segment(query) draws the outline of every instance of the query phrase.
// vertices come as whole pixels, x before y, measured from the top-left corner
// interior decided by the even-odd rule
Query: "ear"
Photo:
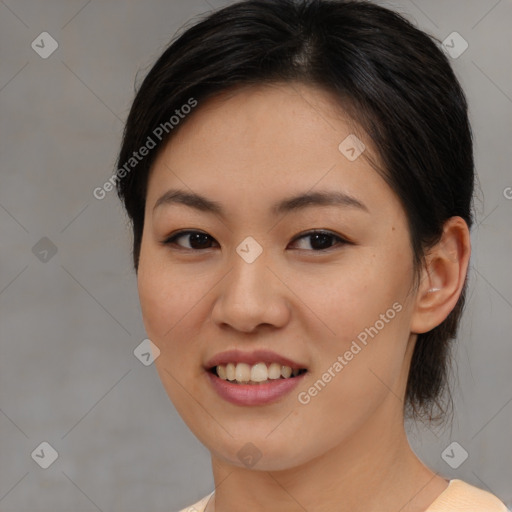
[[[444,225],[442,237],[438,244],[430,249],[426,257],[426,263],[422,270],[421,279],[416,295],[414,311],[411,320],[411,332],[419,334],[429,331],[443,322],[455,306],[460,296],[466,277],[471,250],[469,229],[465,221],[460,217],[451,217]]]

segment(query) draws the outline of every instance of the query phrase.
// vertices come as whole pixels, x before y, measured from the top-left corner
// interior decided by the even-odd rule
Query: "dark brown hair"
[[[237,2],[210,14],[183,32],[163,53],[146,76],[137,93],[127,120],[118,161],[117,190],[133,225],[133,263],[137,272],[142,235],[148,175],[158,151],[181,125],[170,122],[192,98],[201,107],[201,102],[229,88],[246,85],[281,82],[300,82],[321,88],[333,94],[340,106],[367,134],[377,151],[380,164],[375,166],[401,201],[407,216],[417,276],[427,250],[440,240],[444,224],[451,216],[461,216],[471,228],[474,173],[472,138],[465,96],[438,41],[415,27],[399,14],[366,1],[302,0],[250,0]],[[434,418],[434,411],[443,413],[450,343],[456,335],[465,297],[465,285],[460,299],[446,320],[431,331],[418,336],[407,383],[405,406],[415,417]],[[149,136],[157,146],[127,172],[126,164],[137,150],[147,143]]]

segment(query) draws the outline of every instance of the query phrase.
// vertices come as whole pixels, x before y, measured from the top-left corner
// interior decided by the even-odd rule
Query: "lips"
[[[219,365],[226,365],[229,363],[245,363],[251,366],[261,362],[269,364],[274,363],[278,363],[283,366],[288,366],[294,369],[307,369],[305,364],[297,362],[293,360],[280,355],[272,351],[266,350],[257,350],[250,352],[245,352],[240,350],[234,349],[217,354],[207,361],[204,368],[209,371]]]
[[[270,404],[281,400],[302,382],[307,372],[306,365],[268,350],[255,350],[250,353],[235,349],[219,353],[206,362],[205,367],[207,379],[216,392],[222,399],[239,406],[261,406]],[[234,365],[236,369],[236,375],[224,375],[229,369],[232,374]],[[274,371],[276,367],[281,369],[282,373],[278,376]],[[246,371],[251,367],[250,377]],[[260,382],[252,382],[253,377]],[[269,368],[262,368],[267,364]],[[258,371],[253,375],[254,370]]]

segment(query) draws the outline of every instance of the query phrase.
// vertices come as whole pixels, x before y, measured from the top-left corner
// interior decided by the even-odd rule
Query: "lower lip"
[[[267,383],[253,384],[236,384],[220,378],[214,373],[207,371],[208,377],[213,387],[220,397],[227,401],[237,405],[250,406],[263,405],[273,403],[289,393],[301,382],[306,374],[305,372],[293,378],[281,379],[276,379]]]

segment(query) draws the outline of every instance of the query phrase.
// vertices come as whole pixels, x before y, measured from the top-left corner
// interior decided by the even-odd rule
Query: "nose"
[[[259,329],[264,325],[277,328],[282,327],[290,320],[290,303],[287,298],[288,289],[276,275],[276,270],[269,268],[267,259],[261,256],[252,263],[246,262],[235,253],[232,262],[232,269],[216,288],[218,294],[212,310],[212,321],[222,327],[229,326],[235,330],[247,333],[251,333]]]

